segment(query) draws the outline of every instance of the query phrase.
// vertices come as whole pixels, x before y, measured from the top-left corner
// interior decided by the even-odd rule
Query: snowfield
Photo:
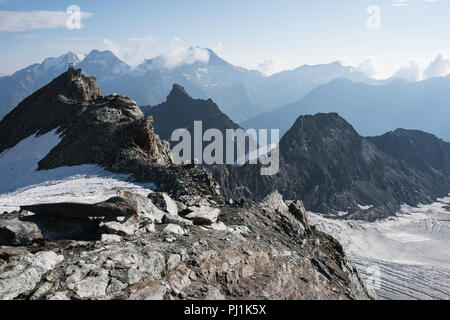
[[[116,195],[118,188],[147,196],[156,186],[152,183],[135,183],[129,175],[112,173],[97,165],[85,165],[69,167],[62,167],[51,170],[37,171],[39,161],[43,158],[61,141],[55,130],[39,137],[32,136],[23,140],[14,147],[0,154],[0,213],[18,210],[21,205],[54,202],[81,202],[94,203],[106,200],[111,197]]]
[[[309,213],[310,223],[316,225],[318,229],[330,234],[340,241],[346,252],[358,268],[366,283],[374,289],[381,299],[450,299],[450,196],[429,205],[421,205],[415,208],[404,205],[396,216],[383,221],[371,222],[338,220],[328,219],[318,214]]]

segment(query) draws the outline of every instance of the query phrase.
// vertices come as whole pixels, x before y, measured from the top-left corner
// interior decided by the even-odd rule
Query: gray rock
[[[209,285],[208,286],[208,290],[206,295],[205,300],[215,300],[213,301],[225,300],[225,298],[216,287]]]
[[[167,214],[165,214],[162,220],[162,223],[167,224],[176,224],[182,226],[189,226],[193,225],[193,222],[192,221],[181,217],[177,215]]]
[[[277,191],[275,191],[270,194],[262,201],[262,205],[280,212],[285,212],[289,211],[289,209],[285,202],[284,203],[282,195]]]
[[[174,215],[178,215],[178,210],[177,203],[173,200],[172,200],[168,194],[161,192],[156,192],[154,193],[149,193],[148,197],[153,203],[155,205],[160,209],[170,214]]]
[[[178,225],[172,224],[170,224],[166,226],[163,231],[166,233],[170,233],[178,235],[184,235],[186,233],[184,229]]]
[[[5,246],[1,246],[0,249],[0,258],[5,260],[13,256],[21,256],[26,254],[29,253],[28,249],[25,247],[15,247]]]
[[[56,254],[52,251],[45,251],[34,254],[28,254],[23,256],[18,259],[4,265],[0,266],[0,300],[10,300],[22,295],[28,295],[33,291],[45,273],[53,269],[56,265],[64,260],[64,257]]]
[[[148,286],[142,289],[130,294],[128,300],[154,300],[152,301],[160,300],[164,300],[164,298],[168,290],[167,287],[159,283],[155,283],[153,284]]]
[[[134,235],[139,229],[139,223],[130,223],[124,222],[110,221],[108,222],[101,222],[100,226],[104,232],[121,236],[125,236]]]
[[[120,236],[112,234],[102,234],[101,237],[101,241],[104,243],[112,243],[121,242],[122,240],[122,238]]]
[[[187,209],[191,212],[185,216],[185,218],[193,221],[195,225],[210,225],[216,223],[218,217],[220,213],[220,209],[207,206],[203,206],[199,207],[190,207]]]
[[[115,269],[110,271],[110,276],[122,282],[123,283],[127,283],[128,285],[132,285],[140,281],[143,277],[142,272],[139,271],[135,265],[134,267],[127,269]]]
[[[44,282],[33,294],[30,298],[30,300],[37,300],[41,298],[52,289],[54,284],[49,282]]]
[[[170,256],[167,262],[167,271],[170,271],[174,269],[178,266],[181,261],[181,256],[177,254],[174,254]]]
[[[137,204],[138,215],[142,218],[148,219],[152,221],[152,222],[161,223],[162,218],[165,214],[164,210],[155,205],[152,200],[144,196],[126,191],[118,190],[118,196],[131,200],[136,202]]]
[[[216,231],[230,231],[230,229],[222,222],[216,222],[218,223],[211,224],[210,226],[206,226],[210,229]]]
[[[109,281],[108,272],[104,270],[100,270],[98,276],[89,276],[78,282],[74,283],[74,290],[77,297],[81,299],[90,298],[101,298],[105,297]]]
[[[38,226],[34,222],[22,221],[16,218],[12,219],[0,219],[0,245],[27,245],[38,239],[43,239],[42,233]]]
[[[67,292],[56,292],[56,293],[48,297],[47,300],[49,300],[66,301],[71,300],[70,297]]]
[[[309,223],[307,214],[306,210],[302,201],[293,201],[289,206],[289,211],[301,222],[305,229],[310,235],[311,231],[311,227]]]
[[[113,296],[119,294],[125,289],[128,287],[128,284],[121,281],[113,278],[114,279],[111,279],[110,283],[106,291],[107,295],[111,295]]]

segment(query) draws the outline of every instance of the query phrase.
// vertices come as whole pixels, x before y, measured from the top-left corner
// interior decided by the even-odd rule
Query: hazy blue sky
[[[387,76],[404,65],[409,65],[401,72],[408,73],[423,72],[431,61],[441,54],[434,63],[441,69],[450,68],[448,56],[450,52],[450,0],[265,0],[131,0],[127,1],[101,0],[90,1],[80,0],[65,1],[61,0],[0,0],[0,74],[9,74],[32,63],[40,62],[47,57],[60,55],[69,51],[86,54],[92,49],[109,49],[134,66],[147,57],[152,57],[171,50],[177,46],[199,46],[211,48],[231,63],[250,68],[260,68],[269,73],[306,64],[326,63],[337,60],[357,66],[364,62],[361,66],[369,73],[379,77]],[[84,28],[71,30],[65,25],[67,7],[76,4],[84,12],[82,22]],[[374,12],[368,14],[367,9],[375,4],[380,10],[380,29],[368,29],[367,22]]]

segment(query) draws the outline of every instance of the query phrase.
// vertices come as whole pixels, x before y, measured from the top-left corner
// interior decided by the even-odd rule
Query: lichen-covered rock
[[[26,297],[28,295],[33,292],[33,291],[45,273],[53,269],[57,264],[62,262],[65,258],[61,255],[58,255],[51,251],[44,251],[34,254],[28,254],[1,266],[0,267],[0,300],[10,300],[22,296]]]

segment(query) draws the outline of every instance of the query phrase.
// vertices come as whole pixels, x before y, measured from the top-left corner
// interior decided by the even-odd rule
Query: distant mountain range
[[[188,53],[194,55],[201,51],[202,59],[189,59],[172,64],[165,55],[146,60],[139,66],[132,68],[109,51],[94,50],[84,57],[70,52],[58,58],[48,58],[41,63],[32,65],[10,76],[0,77],[0,119],[16,106],[19,102],[66,70],[69,63],[73,63],[87,75],[94,76],[105,94],[119,92],[130,97],[145,109],[165,102],[174,84],[179,84],[195,99],[212,99],[230,119],[244,128],[277,128],[281,130],[280,138],[291,127],[298,116],[323,112],[336,112],[352,124],[359,133],[364,136],[379,135],[398,128],[417,129],[432,133],[450,142],[449,110],[450,102],[450,76],[435,78],[412,83],[394,78],[382,81],[373,80],[356,68],[344,66],[337,62],[321,65],[311,66],[305,65],[293,70],[281,72],[267,77],[257,71],[237,67],[220,58],[212,50],[194,47]]]
[[[409,83],[403,80],[399,80],[384,84],[375,86],[363,83],[356,83],[346,79],[337,79],[316,88],[300,100],[270,112],[262,114],[240,124],[245,128],[280,128],[280,137],[291,127],[300,115],[310,115],[320,112],[336,112],[352,124],[359,133],[364,136],[379,135],[398,128],[417,129],[432,133],[445,140],[450,142],[450,76],[445,77],[433,78],[421,82]]]
[[[213,99],[226,114],[235,122],[243,121],[300,99],[314,88],[340,77],[359,82],[374,84],[378,82],[369,78],[363,73],[352,67],[346,67],[337,62],[318,66],[303,66],[291,71],[287,71],[267,77],[259,72],[235,66],[222,59],[209,49],[191,48],[188,50],[200,50],[207,59],[187,61],[173,65],[168,65],[166,56],[160,56],[145,61],[133,69],[109,51],[94,50],[84,57],[70,52],[58,58],[48,58],[41,64],[35,64],[17,72],[13,75],[0,78],[0,119],[23,99],[66,70],[69,62],[74,63],[76,67],[81,68],[85,74],[96,77],[99,84],[107,94],[118,92],[130,96],[140,105],[156,105],[164,102],[172,87],[176,83],[184,87],[194,99]]]

